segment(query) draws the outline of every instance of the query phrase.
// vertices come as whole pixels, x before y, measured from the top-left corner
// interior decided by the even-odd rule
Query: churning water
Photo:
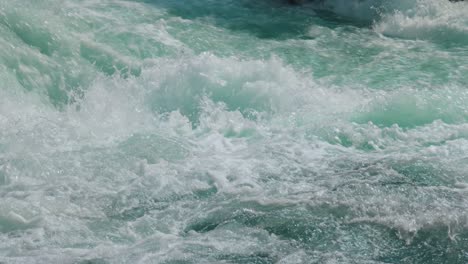
[[[443,0],[325,0],[292,7],[279,0],[0,0],[0,263],[382,263],[468,263],[468,2],[455,3]]]

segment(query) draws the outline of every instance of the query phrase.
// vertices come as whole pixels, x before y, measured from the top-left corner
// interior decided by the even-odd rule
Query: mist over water
[[[292,7],[279,0],[148,0],[144,1],[78,0],[0,1],[0,262],[10,263],[468,263],[468,3],[437,0],[360,1],[326,0]]]

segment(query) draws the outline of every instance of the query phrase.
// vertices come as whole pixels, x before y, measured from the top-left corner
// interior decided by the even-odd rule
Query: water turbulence
[[[322,0],[292,6],[283,1],[211,0],[83,1],[12,1],[0,0],[0,263],[464,263],[468,262],[468,84],[468,3],[436,0],[360,1]]]

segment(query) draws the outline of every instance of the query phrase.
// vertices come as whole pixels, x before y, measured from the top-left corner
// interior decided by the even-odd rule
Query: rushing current
[[[281,0],[0,0],[0,263],[68,263],[72,264],[137,263],[282,263],[435,263],[468,263],[468,3],[439,0],[322,0],[293,5]]]

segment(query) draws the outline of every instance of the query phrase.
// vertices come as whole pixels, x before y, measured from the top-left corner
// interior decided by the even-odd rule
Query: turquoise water
[[[291,7],[279,0],[148,0],[144,1],[102,0],[0,0],[0,263],[384,263],[468,263],[468,3],[437,0],[328,0]]]

